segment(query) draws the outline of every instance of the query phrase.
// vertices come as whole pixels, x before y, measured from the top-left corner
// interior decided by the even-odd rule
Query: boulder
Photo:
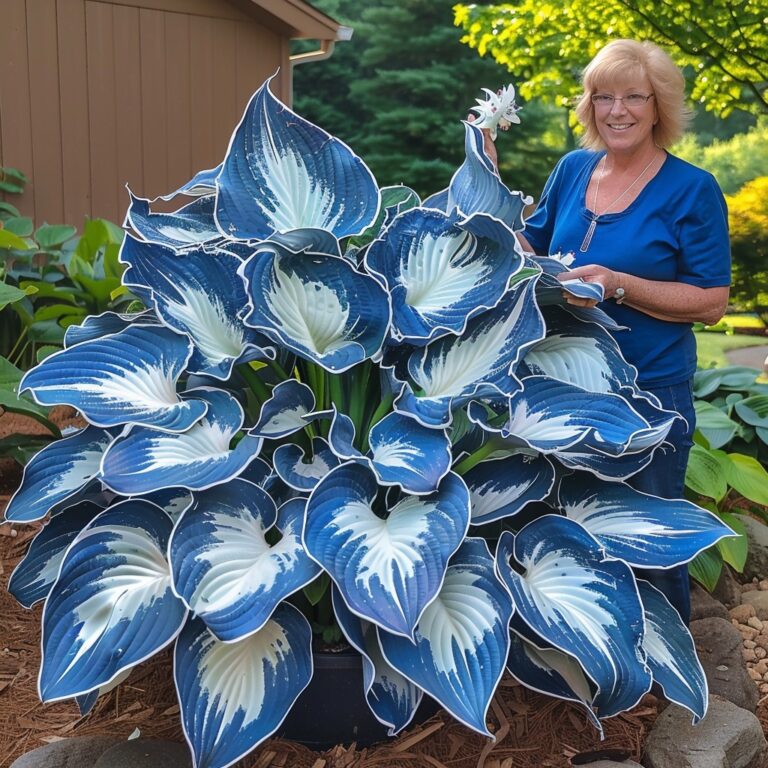
[[[741,596],[742,590],[740,584],[735,578],[730,568],[727,565],[722,568],[721,575],[712,593],[713,598],[724,604],[728,608],[733,608],[741,603]]]
[[[123,742],[109,749],[101,755],[94,768],[192,768],[193,763],[189,749],[186,744],[164,740],[136,739]]]
[[[742,593],[742,605],[754,607],[756,617],[762,621],[768,621],[768,591],[751,591]]]
[[[691,582],[691,614],[690,621],[714,617],[728,619],[728,610],[722,603],[710,595],[702,586],[695,582]]]
[[[122,740],[106,736],[84,736],[61,740],[45,745],[26,753],[18,758],[11,764],[11,768],[93,768],[101,755]]]
[[[676,705],[669,706],[658,717],[647,739],[643,763],[646,768],[761,768],[767,745],[760,723],[755,715],[729,702],[712,697],[709,702],[709,709],[705,718],[696,726],[691,725],[691,713]]]
[[[752,712],[756,709],[758,698],[758,690],[748,673],[742,653],[743,647],[741,634],[731,622],[720,618],[709,618],[691,622],[690,628],[701,663],[707,678],[710,693],[716,695]]]
[[[744,570],[744,576],[749,579],[756,578],[765,579],[768,572],[768,526],[747,515],[740,515],[739,519],[745,526],[748,539],[748,555]]]

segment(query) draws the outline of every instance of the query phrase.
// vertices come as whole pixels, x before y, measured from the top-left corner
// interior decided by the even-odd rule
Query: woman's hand
[[[557,279],[561,281],[580,278],[586,282],[602,284],[604,298],[612,298],[621,285],[621,281],[624,275],[602,266],[594,264],[590,264],[556,275]],[[567,303],[575,306],[586,307],[594,307],[598,302],[594,300],[579,298],[564,290],[563,295]]]

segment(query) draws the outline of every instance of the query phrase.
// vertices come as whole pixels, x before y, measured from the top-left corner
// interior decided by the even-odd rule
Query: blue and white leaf
[[[172,525],[170,519],[156,506],[140,500],[126,500],[102,512],[76,538],[67,550],[56,582],[45,604],[42,623],[42,659],[39,682],[40,698],[46,702],[77,696],[108,684],[119,674],[153,655],[171,642],[180,630],[186,617],[186,608],[172,592],[170,571],[165,555]]]
[[[215,196],[211,194],[197,198],[176,211],[170,213],[152,212],[150,208],[150,200],[135,196],[129,189],[130,203],[123,226],[132,228],[143,241],[160,244],[175,249],[181,249],[223,239],[214,219]]]
[[[295,254],[277,245],[263,244],[259,250],[239,268],[239,272],[247,281],[249,309],[245,322],[263,333],[278,344],[334,373],[339,373],[375,355],[380,351],[388,332],[391,313],[388,294],[374,278],[358,272],[350,262],[336,256]]]
[[[543,318],[532,296],[534,282],[529,281],[506,294],[496,308],[470,321],[461,337],[446,336],[411,354],[408,364],[410,376],[422,393],[417,396],[409,383],[405,383],[395,403],[396,410],[410,415],[425,426],[432,427],[448,426],[451,422],[451,412],[474,397],[486,395],[507,397],[521,385],[511,372],[527,347],[544,337],[545,329]]]
[[[535,691],[564,700],[572,702],[582,707],[590,721],[603,737],[603,725],[593,710],[594,692],[588,678],[575,658],[555,648],[540,648],[513,631],[510,635],[510,652],[507,663],[507,669],[520,683]]]
[[[440,592],[423,613],[415,632],[414,641],[379,630],[378,634],[383,656],[389,664],[435,699],[458,720],[483,735],[492,737],[486,726],[486,717],[490,703],[503,673],[509,650],[509,623],[514,609],[510,596],[495,576],[493,559],[484,540],[477,538],[467,538],[451,560]]]
[[[624,483],[604,483],[585,473],[578,473],[563,479],[558,490],[558,499],[567,516],[588,531],[609,556],[622,560],[631,566],[643,568],[669,568],[689,562],[699,553],[713,546],[721,539],[738,535],[714,514],[684,499],[667,499],[638,491]]]
[[[256,424],[248,431],[251,436],[269,439],[279,439],[287,436],[307,426],[307,421],[304,417],[313,412],[316,404],[314,393],[308,386],[294,379],[289,379],[279,383],[273,388],[271,397],[263,404]]]
[[[117,493],[125,495],[138,495],[154,492],[169,486],[200,491],[238,476],[259,453],[263,440],[246,435],[232,450],[229,444],[242,427],[244,416],[242,408],[233,396],[222,390],[196,389],[185,394],[208,407],[208,411],[202,420],[181,434],[165,433],[152,428],[136,427],[116,439],[104,455],[101,467],[103,483]]]
[[[123,284],[131,286],[141,286],[151,291],[152,303],[160,320],[173,330],[188,336],[194,344],[194,351],[187,367],[189,372],[224,380],[230,378],[234,364],[276,356],[273,349],[260,347],[266,341],[252,329],[245,326],[241,318],[247,301],[245,287],[237,272],[241,262],[237,257],[223,252],[209,253],[199,247],[180,254],[162,245],[142,242],[127,234],[120,253],[120,260],[129,266],[123,276]]]
[[[469,525],[469,499],[465,484],[458,475],[450,473],[442,480],[436,492],[427,496],[403,496],[382,518],[373,510],[379,490],[374,472],[363,465],[348,463],[333,469],[316,487],[309,498],[303,539],[308,553],[330,574],[352,612],[391,632],[411,638],[421,615],[440,590],[448,561],[461,544]]]
[[[179,517],[170,540],[169,553],[174,590],[196,616],[200,617],[219,640],[234,642],[258,631],[266,624],[276,607],[282,600],[303,587],[319,574],[320,568],[308,557],[301,544],[303,502],[287,502],[293,508],[285,512],[281,540],[271,546],[265,537],[278,518],[275,503],[265,491],[244,480],[234,479],[228,483],[194,494],[194,503]]]
[[[328,230],[339,239],[360,233],[375,220],[380,204],[379,190],[372,173],[347,145],[299,116],[274,97],[266,81],[252,97],[231,139],[221,171],[216,180],[217,194],[215,217],[220,231],[227,237],[241,239],[264,239],[273,233],[302,228],[315,228]]]
[[[456,206],[465,217],[475,213],[484,213],[497,219],[515,232],[523,229],[522,213],[525,207],[533,202],[532,198],[520,192],[512,192],[501,180],[493,164],[484,152],[484,138],[480,129],[465,121],[465,149],[466,159],[454,174],[449,184],[448,201],[446,210],[450,211]]]
[[[85,501],[76,504],[50,519],[41,529],[33,539],[24,557],[12,572],[8,584],[8,590],[23,607],[28,608],[47,597],[55,581],[67,548],[84,527],[98,514],[102,511],[102,507],[91,502]]]
[[[171,432],[182,432],[188,429],[206,413],[207,405],[199,399],[182,400],[177,393],[177,383],[193,352],[190,339],[161,326],[147,325],[134,325],[110,336],[80,343],[50,355],[25,375],[20,384],[20,391],[29,390],[40,405],[67,404],[80,411],[92,425],[107,427],[123,424],[140,424]]]
[[[190,619],[176,642],[174,658],[174,675],[185,737],[191,749],[195,768],[225,768],[235,763],[276,731],[313,674],[310,625],[297,609],[287,604],[281,604],[267,623],[260,631],[236,642],[224,643],[216,639],[200,619]]]
[[[221,170],[222,165],[220,164],[213,168],[200,171],[190,180],[174,191],[150,201],[153,202],[158,199],[169,201],[181,194],[192,197],[207,196],[215,193],[216,190],[215,181]]]
[[[557,515],[544,515],[529,523],[517,535],[505,530],[499,540],[496,557],[498,573],[509,590],[518,615],[530,629],[549,643],[577,659],[586,673],[599,686],[595,701],[601,717],[608,717],[632,708],[650,688],[651,676],[644,662],[642,643],[644,628],[643,612],[632,571],[626,564],[606,557],[599,546],[578,523]]]
[[[273,463],[275,471],[282,481],[295,490],[303,493],[311,491],[332,469],[340,464],[338,457],[330,448],[327,441],[323,438],[315,437],[312,441],[312,457],[307,457],[303,448],[296,444],[290,443],[279,446],[273,454]]]
[[[353,614],[346,605],[337,588],[332,587],[332,601],[335,617],[348,642],[361,654],[363,663],[364,690],[367,703],[372,713],[380,722],[388,727],[388,736],[394,736],[408,726],[415,714],[423,697],[423,691],[391,666],[384,658],[379,644],[376,626]]]
[[[512,232],[497,220],[483,214],[476,214],[465,220],[456,212],[447,215],[435,210],[417,208],[401,214],[370,247],[364,259],[368,269],[384,277],[390,294],[393,308],[392,334],[395,340],[421,345],[447,333],[462,334],[470,318],[496,306],[506,290],[508,279],[522,267],[523,261],[518,243]]]
[[[480,525],[518,514],[529,502],[541,501],[547,497],[554,486],[555,472],[553,465],[546,457],[532,455],[525,453],[519,453],[510,456],[481,462],[468,471],[463,476],[469,490],[471,507],[471,524]]]
[[[644,580],[638,580],[638,588],[645,614],[646,629],[643,641],[643,646],[653,678],[662,688],[667,699],[688,709],[693,715],[693,725],[697,724],[706,714],[708,703],[708,682],[697,654],[693,639],[687,626],[663,593]]]
[[[81,342],[96,339],[122,331],[134,323],[143,325],[160,324],[152,310],[145,310],[137,313],[119,313],[108,311],[98,315],[89,315],[79,324],[74,324],[67,327],[64,336],[64,347],[70,347]]]
[[[75,434],[50,443],[31,458],[24,468],[21,484],[12,496],[5,510],[5,519],[10,522],[29,522],[41,519],[54,507],[70,498],[99,476],[102,456],[113,440],[113,435],[105,429],[90,426]]]

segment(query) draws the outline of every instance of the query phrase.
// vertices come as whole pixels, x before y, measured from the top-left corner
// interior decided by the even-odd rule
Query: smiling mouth
[[[611,129],[616,130],[622,131],[632,127],[633,124],[608,124]]]

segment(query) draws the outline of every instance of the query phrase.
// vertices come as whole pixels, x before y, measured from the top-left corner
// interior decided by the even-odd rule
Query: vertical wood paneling
[[[114,220],[122,221],[128,202],[125,184],[129,184],[133,190],[143,189],[141,102],[139,9],[115,5],[113,9],[114,37],[116,140],[118,148],[116,188],[119,210]]]
[[[280,64],[280,53],[279,36],[257,24],[237,24],[237,77],[236,84],[239,109],[243,110],[253,92],[257,89],[266,78],[274,74]],[[279,76],[272,84],[273,92],[279,80]]]
[[[240,118],[244,105],[240,106],[237,101],[236,82],[236,23],[224,20],[212,20],[213,43],[215,54],[212,70],[215,85],[212,103],[212,112],[216,117],[214,125],[214,142],[217,148],[217,163],[223,159],[231,133]]]
[[[89,113],[87,82],[87,45],[85,15],[85,0],[57,0],[57,27],[59,58],[59,75],[63,188],[63,219],[65,223],[81,226],[85,215],[91,213],[91,209]]]
[[[0,27],[0,102],[3,114],[1,127],[2,132],[3,164],[20,169],[28,176],[32,175],[33,162],[31,136],[31,121],[29,97],[29,81],[25,0],[3,0]],[[25,215],[34,217],[34,180],[30,181],[25,194],[8,196],[8,200],[18,207]]]
[[[118,209],[118,198],[116,189],[118,145],[116,138],[117,132],[115,110],[115,78],[113,52],[113,9],[112,5],[96,2],[86,2],[86,22],[88,54],[89,125],[91,149],[91,170],[92,212],[94,216],[116,219]]]
[[[209,19],[193,16],[190,20],[190,42],[191,50],[190,73],[192,85],[190,107],[191,155],[193,162],[193,173],[204,168],[209,168],[218,164],[223,156],[225,147],[217,147],[215,141],[214,126],[215,114],[212,108],[215,86],[213,75],[214,56],[212,24]]]
[[[135,191],[145,196],[154,196],[170,191],[166,162],[166,148],[168,143],[165,65],[165,33],[164,16],[163,12],[140,9],[140,57],[142,106],[143,188]]]
[[[181,14],[169,13],[165,16],[166,53],[165,66],[168,130],[167,164],[170,187],[167,192],[189,180],[193,174],[191,152],[191,116],[190,41],[189,16]]]
[[[34,188],[35,208],[39,217],[41,210],[47,221],[59,223],[64,219],[63,196],[60,99],[58,77],[58,53],[55,0],[27,0],[27,35],[30,96],[31,136],[34,149],[33,154],[32,178],[36,180]]]

